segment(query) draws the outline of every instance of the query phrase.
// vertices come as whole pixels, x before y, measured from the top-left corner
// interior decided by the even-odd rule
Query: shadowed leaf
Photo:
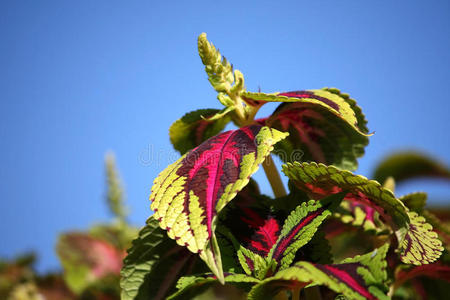
[[[206,140],[222,131],[230,120],[228,115],[213,121],[204,120],[212,117],[220,112],[218,109],[202,109],[187,113],[183,117],[172,124],[169,130],[170,139],[175,149],[184,155],[188,151],[196,147]]]
[[[381,161],[374,172],[373,178],[380,182],[384,182],[388,176],[394,177],[396,182],[399,183],[406,180],[421,177],[432,177],[443,178],[449,180],[450,178],[450,171],[448,167],[433,158],[419,152],[409,151],[402,152],[399,152],[388,156]]]
[[[260,281],[244,274],[224,273],[225,282],[225,286],[218,286],[218,281],[213,274],[205,274],[194,276],[183,277],[178,281],[177,286],[178,291],[167,298],[171,300],[178,299],[192,299],[202,293],[211,288],[220,288],[219,294],[221,299],[246,299],[245,293],[249,291],[253,285]]]
[[[153,217],[149,217],[146,225],[139,233],[138,238],[133,241],[133,245],[128,251],[128,255],[124,260],[124,267],[122,268],[120,285],[122,290],[121,297],[123,300],[140,299],[164,299],[170,294],[174,292],[177,278],[190,272],[197,271],[206,271],[207,269],[199,259],[185,248],[178,245],[173,240],[168,238],[163,230],[159,226],[157,221]]]

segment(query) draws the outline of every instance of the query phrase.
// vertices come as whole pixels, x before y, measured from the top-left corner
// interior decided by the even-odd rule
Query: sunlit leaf
[[[269,94],[244,92],[242,97],[246,100],[283,102],[269,118],[258,120],[261,124],[291,133],[289,137],[277,145],[275,153],[285,162],[302,161],[312,161],[335,165],[347,169],[357,169],[357,158],[364,154],[364,148],[368,143],[368,132],[364,116],[354,100],[334,89],[323,89],[321,90],[299,91]]]
[[[391,191],[382,187],[378,182],[371,180],[359,175],[355,175],[350,172],[339,169],[333,166],[326,166],[322,164],[310,163],[289,163],[283,166],[283,172],[295,183],[298,188],[303,190],[308,193],[310,197],[317,199],[333,194],[342,192],[346,192],[345,201],[360,203],[371,207],[377,211],[385,222],[389,224],[395,232],[399,245],[398,251],[403,262],[414,264],[425,264],[435,261],[440,255],[442,251],[442,245],[437,236],[432,230],[432,226],[424,221],[422,217],[417,216],[417,214],[409,211],[402,202],[395,197]]]
[[[220,254],[214,234],[216,216],[235,196],[249,181],[250,176],[255,172],[273,148],[274,144],[287,136],[287,134],[258,125],[254,125],[222,133],[209,139],[196,148],[192,150],[167,168],[155,179],[150,198],[152,202],[151,207],[155,212],[154,217],[158,220],[160,227],[166,230],[169,237],[176,240],[179,245],[186,246],[191,252],[198,253],[216,275],[221,278],[221,269]]]
[[[208,74],[208,78],[211,84],[217,92],[223,92],[229,94],[237,94],[244,89],[244,79],[242,73],[237,70],[233,70],[233,66],[229,63],[225,57],[223,57],[213,44],[208,41],[205,33],[202,33],[198,38],[198,51],[203,64],[204,64],[206,73]]]
[[[415,212],[409,212],[410,223],[405,234],[403,234],[403,228],[399,230],[401,233],[396,235],[404,238],[399,241],[399,251],[402,262],[409,264],[420,265],[424,263],[428,263],[433,262],[439,258],[443,250],[442,243],[438,238],[438,234],[432,230],[432,225],[426,222],[425,218],[419,215]]]

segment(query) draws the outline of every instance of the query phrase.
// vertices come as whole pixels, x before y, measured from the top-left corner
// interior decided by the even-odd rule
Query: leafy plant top
[[[282,92],[254,92],[246,90],[243,74],[234,68],[207,39],[204,33],[198,38],[198,50],[208,78],[222,107],[217,109],[200,109],[187,113],[170,127],[170,140],[182,156],[162,171],[153,182],[150,198],[153,213],[129,250],[121,274],[122,299],[210,299],[218,295],[223,299],[353,299],[388,299],[394,296],[402,298],[402,289],[412,290],[408,284],[419,276],[439,272],[444,280],[448,280],[449,263],[441,255],[448,246],[450,231],[443,220],[425,208],[426,193],[414,193],[400,197],[395,195],[395,179],[404,180],[421,175],[448,177],[448,169],[423,158],[409,155],[398,160],[391,158],[380,164],[374,180],[352,173],[358,166],[357,159],[362,156],[371,136],[362,110],[349,95],[334,88],[328,88]],[[274,193],[274,197],[261,194],[257,184],[251,177],[262,165]],[[277,155],[283,163],[282,170],[289,180],[289,193],[285,188],[270,153]],[[260,108],[271,103],[277,105],[272,115],[255,118]],[[402,171],[409,162],[416,165],[416,172],[409,177]],[[231,121],[238,129],[222,132]],[[430,172],[422,171],[430,166]]]

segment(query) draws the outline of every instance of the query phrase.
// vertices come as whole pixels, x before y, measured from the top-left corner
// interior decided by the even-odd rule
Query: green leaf
[[[159,228],[158,221],[151,217],[147,221],[146,226],[139,232],[139,236],[133,241],[133,245],[128,251],[128,255],[124,260],[124,265],[121,272],[121,279],[120,284],[122,291],[121,296],[122,300],[141,299],[163,299],[175,291],[176,280],[190,269],[193,271],[206,271],[206,268],[197,257],[188,251],[183,247],[177,245],[173,240],[168,238],[163,230]]]
[[[220,251],[214,234],[217,214],[233,199],[240,190],[246,186],[251,175],[256,172],[260,165],[273,149],[273,145],[288,135],[279,131],[258,125],[252,125],[235,130],[222,133],[209,139],[196,148],[192,150],[167,168],[155,179],[150,198],[152,202],[151,207],[155,212],[154,217],[158,220],[160,227],[166,230],[169,237],[176,240],[179,245],[187,247],[191,252],[198,253],[216,275],[221,279],[222,269],[220,258]]]
[[[280,269],[284,269],[290,266],[293,261],[298,250],[312,239],[318,228],[327,217],[331,215],[331,210],[337,206],[338,206],[344,195],[345,194],[336,194],[319,201],[311,200],[300,205],[289,215],[284,224],[279,237],[269,254],[269,258],[278,262]]]
[[[396,232],[400,244],[398,249],[403,263],[409,264],[420,265],[433,262],[440,257],[443,249],[442,243],[438,238],[438,234],[432,230],[432,225],[426,222],[425,218],[419,215],[415,212],[408,212],[410,223],[407,232],[404,233],[400,230]]]
[[[322,230],[318,230],[310,241],[299,250],[296,255],[294,261],[300,261],[300,260],[312,262],[312,263],[329,264],[333,262],[333,258],[331,252],[331,248],[330,244],[328,240],[325,236],[325,232]]]
[[[272,261],[265,258],[256,253],[255,253],[248,249],[241,247],[237,252],[238,259],[242,267],[247,275],[251,275],[253,274],[255,278],[261,279],[265,278],[268,271],[273,271],[276,266]]]
[[[337,95],[350,105],[351,108],[354,113],[357,120],[357,126],[361,132],[365,133],[369,133],[369,129],[367,127],[367,120],[366,120],[361,108],[357,104],[356,100],[351,98],[349,94],[341,92],[339,89],[335,88],[330,88],[326,87],[321,89]]]
[[[171,300],[178,299],[191,299],[201,294],[219,282],[212,274],[202,274],[204,275],[199,275],[180,278],[177,284],[178,291],[167,298]],[[239,296],[244,296],[243,292],[248,292],[252,286],[260,281],[252,277],[242,274],[225,273],[225,287],[233,286],[241,290],[241,294],[232,289],[228,289],[222,290],[221,296],[225,299],[235,299]]]
[[[271,277],[254,286],[249,295],[249,299],[257,300],[262,299],[268,299],[274,296],[284,289],[289,289],[302,288],[309,285],[322,285],[326,286],[337,293],[341,293],[345,296],[351,299],[389,299],[386,295],[387,289],[385,285],[387,277],[385,256],[388,249],[388,244],[367,254],[343,261],[342,263],[329,265],[314,264],[304,261],[298,262],[289,268],[280,271]]]
[[[276,153],[284,162],[303,161],[311,161],[335,165],[345,169],[353,170],[357,168],[357,159],[364,154],[364,148],[368,143],[368,137],[366,123],[360,109],[355,102],[348,102],[348,98],[344,98],[341,94],[322,89],[318,90],[287,92],[270,94],[245,92],[242,96],[244,100],[248,98],[256,100],[283,102],[269,118],[260,121],[267,126],[290,133],[289,137],[276,146]]]
[[[396,182],[399,183],[409,179],[421,177],[435,177],[439,178],[450,179],[450,172],[449,168],[439,161],[422,153],[413,151],[405,151],[392,154],[383,159],[378,165],[373,175],[373,178],[380,182],[384,182],[388,176],[394,177]]]
[[[361,228],[366,232],[374,234],[386,234],[386,228],[383,223],[379,219],[379,215],[375,209],[372,206],[361,203],[356,203],[352,201],[343,201],[339,209],[338,208],[334,214],[334,217],[339,219],[342,223],[351,225],[356,227]]]
[[[215,120],[208,120],[209,118],[213,118],[221,111],[217,109],[201,109],[199,110],[193,111],[186,114],[183,117],[172,124],[169,130],[170,139],[175,149],[183,154],[199,145],[209,138],[217,134],[222,131],[230,120],[230,117],[226,115]]]
[[[413,211],[415,211],[419,213],[422,212],[426,204],[427,196],[427,194],[423,192],[414,192],[416,193],[411,193],[403,196],[398,199],[403,202],[406,207]]]
[[[401,201],[396,198],[390,190],[384,188],[377,182],[344,170],[341,170],[333,166],[326,166],[322,164],[310,163],[289,163],[283,166],[283,171],[296,185],[300,189],[308,193],[311,198],[316,199],[320,199],[326,196],[342,192],[348,193],[343,200],[355,203],[361,203],[375,209],[392,228],[395,232],[399,245],[398,251],[403,262],[415,264],[426,264],[435,261],[439,256],[443,249],[439,240],[436,234],[432,232],[432,226],[424,221],[424,219],[409,211]]]
[[[244,89],[244,79],[241,73],[237,70],[233,72],[233,67],[220,53],[213,44],[208,41],[205,33],[202,33],[198,38],[198,49],[201,60],[205,67],[205,70],[208,75],[208,78],[211,84],[217,92],[224,92],[228,94],[234,93],[235,94]]]

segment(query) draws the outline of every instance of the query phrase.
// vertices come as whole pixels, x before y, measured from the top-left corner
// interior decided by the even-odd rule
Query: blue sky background
[[[208,36],[245,76],[248,90],[272,92],[333,86],[351,94],[363,108],[371,131],[375,131],[358,172],[367,176],[382,156],[393,150],[409,148],[420,149],[439,158],[448,165],[450,161],[449,129],[450,43],[450,1],[244,1],[183,1],[16,1],[0,1],[0,196],[0,256],[9,257],[32,248],[39,253],[39,271],[58,269],[58,264],[53,249],[58,233],[73,229],[84,229],[96,222],[105,221],[110,217],[104,202],[104,181],[103,158],[107,150],[114,150],[125,183],[133,223],[141,227],[150,213],[148,197],[152,182],[159,172],[177,157],[170,144],[167,133],[171,123],[188,111],[200,108],[219,108],[215,92],[209,85],[196,49],[196,37],[206,31]],[[434,204],[448,199],[449,183],[416,181],[400,189],[400,193],[419,190],[429,191]],[[262,190],[270,195],[270,188],[259,171]],[[275,106],[268,106],[262,113],[270,113]]]

